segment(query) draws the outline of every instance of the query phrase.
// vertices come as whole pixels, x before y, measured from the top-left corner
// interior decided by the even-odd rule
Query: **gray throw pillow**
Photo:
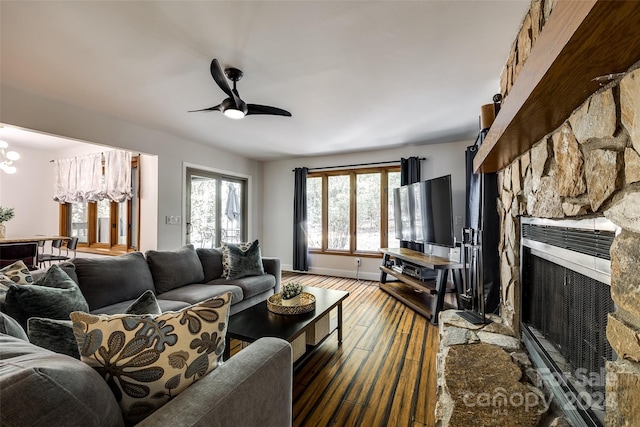
[[[265,275],[262,262],[260,247],[257,239],[245,250],[242,250],[237,244],[225,243],[228,249],[229,259],[229,271],[227,279],[232,280],[248,276]]]
[[[135,301],[126,309],[125,314],[133,314],[137,315],[152,314],[161,314],[162,311],[153,292],[149,290],[147,290]]]
[[[0,312],[0,333],[12,336],[21,339],[25,341],[29,341],[27,335],[23,329],[17,321],[11,317],[4,313]]]
[[[80,359],[77,342],[73,332],[73,325],[71,320],[59,320],[36,317],[32,317],[28,319],[28,332],[29,340],[34,344],[57,353],[64,354],[75,358]],[[152,291],[149,290],[144,292],[141,296],[128,307],[125,314],[143,315],[144,314],[160,314],[161,310]],[[24,333],[17,323],[16,326]]]
[[[79,360],[80,357],[76,340],[73,331],[73,325],[71,320],[60,320],[35,317],[28,318],[28,326],[27,330],[30,342],[34,344],[46,349],[73,357]]]
[[[41,317],[55,319],[68,320],[70,312],[77,311],[89,311],[89,306],[78,286],[58,265],[52,265],[45,274],[31,285],[11,285],[6,295],[5,312],[15,319],[26,331],[27,327],[27,320],[31,317]]]

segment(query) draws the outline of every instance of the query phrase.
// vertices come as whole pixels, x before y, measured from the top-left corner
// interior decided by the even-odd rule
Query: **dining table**
[[[21,259],[30,269],[38,269],[38,241],[69,240],[71,237],[61,236],[39,235],[30,236],[12,237],[0,238],[0,268],[7,266]]]

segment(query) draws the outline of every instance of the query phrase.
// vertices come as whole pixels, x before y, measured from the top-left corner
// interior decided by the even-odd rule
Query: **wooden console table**
[[[447,289],[447,276],[450,269],[452,271],[458,308],[462,306],[460,296],[463,291],[462,286],[462,275],[463,263],[455,262],[445,258],[429,255],[406,248],[384,248],[379,251],[384,254],[380,280],[380,288],[431,320],[435,326],[438,322],[438,314],[445,306],[445,296]],[[392,257],[416,265],[436,270],[437,274],[435,281],[418,279],[388,267]],[[399,285],[395,283],[387,283],[387,274],[397,278],[403,285]],[[425,298],[425,294],[431,297],[430,302]]]

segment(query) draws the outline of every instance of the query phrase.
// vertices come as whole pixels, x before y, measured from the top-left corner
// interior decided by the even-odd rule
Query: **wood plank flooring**
[[[310,286],[347,290],[350,294],[343,304],[344,337],[342,346],[337,345],[337,333],[333,333],[307,362],[296,371],[294,379],[293,400],[294,426],[405,426],[418,427],[435,425],[434,413],[436,397],[435,357],[438,345],[438,329],[421,316],[378,288],[378,282],[283,272],[283,282],[294,280]]]

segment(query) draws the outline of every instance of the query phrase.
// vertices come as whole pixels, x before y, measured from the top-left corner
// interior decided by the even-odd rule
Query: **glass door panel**
[[[109,200],[105,199],[97,202],[97,211],[96,234],[96,242],[99,243],[110,244],[110,228],[111,223],[110,218],[111,204]]]
[[[199,175],[191,174],[189,182],[188,200],[187,237],[187,243],[191,243],[198,247],[212,248],[217,246],[217,238],[216,234],[217,224],[217,207],[218,179]]]
[[[231,181],[222,179],[221,206],[223,210],[221,217],[221,230],[220,237],[222,242],[237,243],[241,242],[243,234],[241,217],[242,219],[242,186],[240,182]]]
[[[127,227],[129,215],[128,214],[128,202],[122,202],[118,203],[117,214],[118,212],[117,225],[117,245],[127,245]]]
[[[85,201],[85,203],[75,203],[71,204],[71,237],[78,237],[78,243],[88,243],[88,205]]]

